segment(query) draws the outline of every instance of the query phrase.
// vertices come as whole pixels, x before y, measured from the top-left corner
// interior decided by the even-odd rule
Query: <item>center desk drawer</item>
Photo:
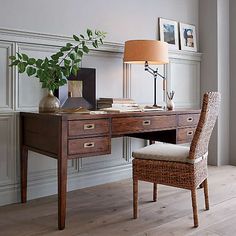
[[[105,134],[109,134],[110,129],[109,120],[107,119],[94,119],[92,120],[75,120],[69,121],[68,128],[68,135],[71,136],[84,136],[88,135]]]
[[[142,131],[146,131],[157,130],[167,128],[176,127],[176,116],[174,115],[170,115],[166,116],[153,116],[141,117],[117,118],[113,118],[112,121],[112,134],[122,134],[133,133]]]
[[[84,138],[72,139],[68,140],[68,155],[79,155],[82,157],[86,156],[99,155],[107,154],[111,153],[111,139],[108,137],[96,137],[94,138]]]

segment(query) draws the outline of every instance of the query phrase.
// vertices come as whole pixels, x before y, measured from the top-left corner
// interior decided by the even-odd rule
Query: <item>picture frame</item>
[[[179,23],[180,41],[180,46],[181,50],[190,51],[192,51],[197,52],[197,48],[196,31],[196,27],[194,25],[183,23]]]
[[[73,96],[73,98],[75,94],[75,97],[79,99],[77,99],[78,105],[88,109],[96,109],[96,69],[94,68],[80,68],[76,76],[71,75],[68,79],[67,77],[68,83],[64,86],[60,87],[59,89],[55,91],[55,95],[59,98],[61,104],[64,104],[68,97],[68,89],[72,90],[72,89],[76,90],[77,89],[82,91],[78,91],[77,95],[74,91]],[[81,82],[79,83],[72,83],[74,82]],[[69,83],[72,82],[71,84]]]
[[[161,18],[159,18],[159,31],[160,41],[167,42],[169,46],[169,49],[175,50],[179,50],[179,33],[178,22],[175,22],[177,21]]]

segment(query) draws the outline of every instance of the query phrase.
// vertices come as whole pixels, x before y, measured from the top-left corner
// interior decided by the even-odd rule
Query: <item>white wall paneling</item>
[[[3,111],[12,111],[13,109],[12,97],[13,73],[11,69],[9,67],[9,62],[8,58],[11,54],[12,56],[13,48],[13,43],[9,42],[0,41],[0,86],[1,90],[0,95],[0,110]]]
[[[32,111],[37,110],[39,101],[45,92],[36,78],[28,78],[23,74],[18,74],[17,70],[8,68],[8,56],[17,52],[23,52],[34,57],[44,57],[50,55],[67,42],[73,42],[71,38],[53,35],[41,34],[19,31],[0,29],[0,85],[0,151],[1,155],[0,162],[0,205],[19,201],[19,145],[18,123],[20,111]],[[97,49],[92,49],[90,54],[85,56],[82,62],[82,67],[89,67],[96,68],[97,76],[96,81],[97,97],[130,97],[141,103],[153,103],[153,77],[147,78],[148,74],[144,72],[144,66],[137,67],[128,65],[123,65],[122,59],[123,55],[123,44],[113,43],[106,43]],[[70,190],[117,180],[131,176],[131,151],[144,145],[144,141],[140,139],[126,138],[116,138],[112,140],[112,153],[108,155],[86,158],[70,161],[68,165],[68,171],[69,175],[68,188]],[[181,105],[196,105],[194,98],[198,100],[199,82],[198,74],[200,59],[201,55],[196,53],[187,53],[179,51],[177,52],[170,52],[171,64],[166,68],[160,67],[160,73],[164,73],[168,77],[169,85],[169,89],[176,89],[177,95],[181,93],[179,105],[185,99],[190,99],[190,103]],[[29,152],[29,176],[28,189],[29,199],[52,194],[57,192],[57,183],[56,161],[50,158],[44,157],[37,153]],[[176,88],[176,81],[185,83],[185,88],[191,89],[191,94],[180,87]],[[158,100],[162,101],[162,94],[158,93]],[[158,89],[162,84],[161,79],[158,83]]]
[[[168,91],[172,91],[171,90],[175,91],[174,100],[175,106],[178,107],[195,108],[199,108],[200,106],[200,61],[192,61],[181,59],[170,59],[170,62],[168,66],[168,74],[167,87]]]
[[[15,189],[16,177],[17,170],[16,169],[16,149],[15,136],[16,138],[15,131],[15,117],[14,113],[8,114],[3,114],[3,112],[0,116],[0,172],[0,205],[6,203],[10,203],[14,201],[15,201],[16,197],[14,190]],[[5,199],[4,195],[7,195],[7,198]],[[10,193],[9,195],[7,194]]]

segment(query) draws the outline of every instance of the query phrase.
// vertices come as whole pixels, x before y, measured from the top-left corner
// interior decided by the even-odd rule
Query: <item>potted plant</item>
[[[89,49],[88,44],[91,44],[94,48],[98,48],[102,44],[106,34],[104,32],[95,30],[94,32],[88,28],[86,36],[82,34],[78,35],[72,35],[75,42],[74,44],[68,43],[64,46],[59,49],[60,50],[49,57],[51,58],[45,57],[44,59],[40,59],[32,58],[27,55],[23,53],[17,53],[16,56],[10,56],[11,64],[10,66],[17,66],[19,73],[26,73],[30,77],[37,77],[42,84],[42,88],[48,88],[48,95],[41,100],[39,106],[39,112],[50,112],[54,111],[58,109],[60,105],[59,101],[53,94],[54,91],[67,83],[67,79],[72,73],[75,77],[79,69],[79,64],[84,54],[89,53]]]

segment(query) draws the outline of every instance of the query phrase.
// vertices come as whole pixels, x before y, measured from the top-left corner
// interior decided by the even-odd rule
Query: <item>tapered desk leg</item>
[[[21,176],[21,201],[22,203],[26,203],[27,199],[27,177],[28,161],[28,149],[24,146],[22,147],[21,148],[20,164]]]
[[[62,156],[58,158],[58,228],[59,230],[63,230],[65,227],[66,209],[66,201],[67,183],[67,157],[63,156]]]

